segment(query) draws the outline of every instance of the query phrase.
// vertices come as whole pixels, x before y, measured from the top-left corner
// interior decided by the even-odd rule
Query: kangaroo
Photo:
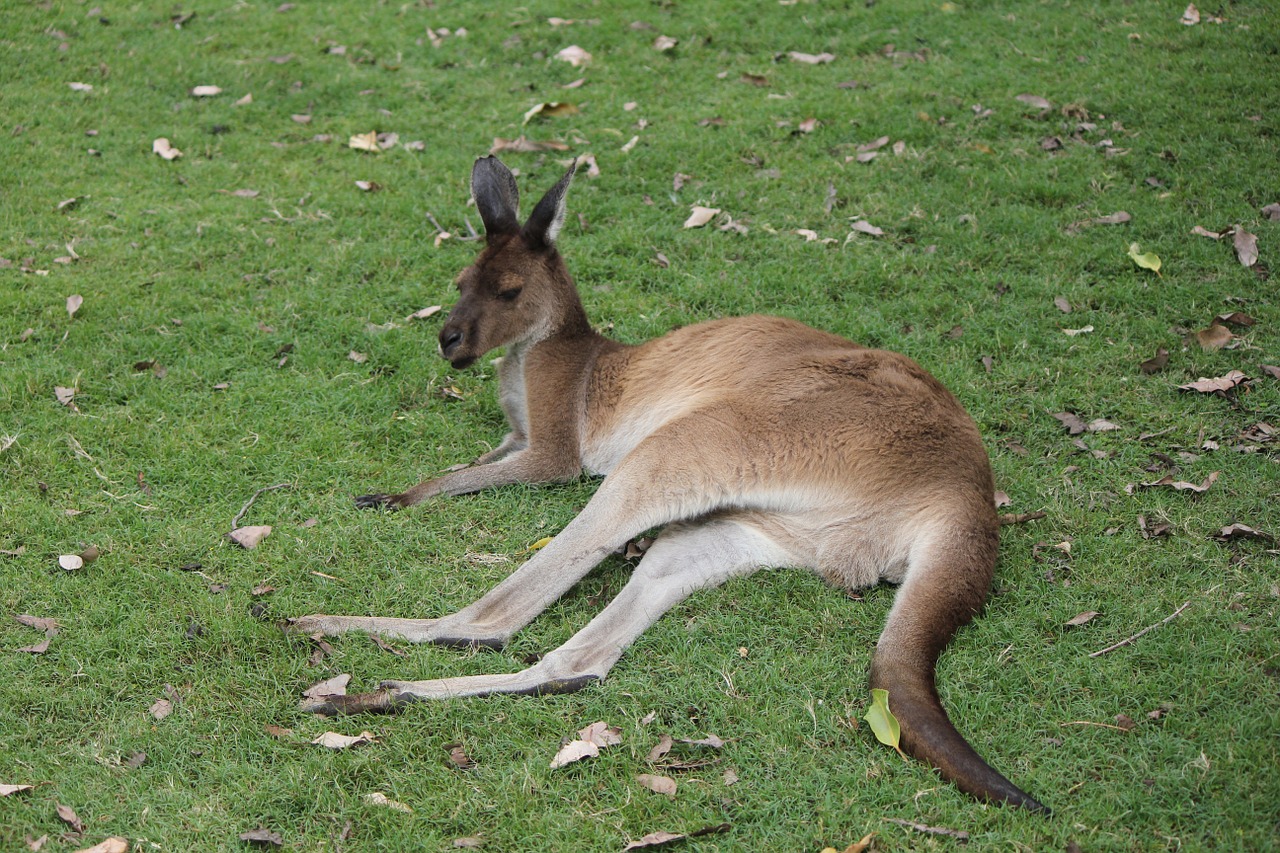
[[[457,276],[459,297],[439,335],[439,353],[460,371],[496,347],[507,348],[498,370],[501,404],[511,429],[498,446],[468,466],[399,493],[358,496],[357,506],[403,508],[440,495],[453,496],[507,484],[572,480],[585,470],[605,477],[588,505],[555,538],[482,598],[455,613],[434,619],[315,615],[293,619],[292,631],[332,634],[356,630],[409,641],[459,647],[500,647],[607,556],[653,527],[665,526],[617,597],[571,639],[520,673],[384,683],[375,693],[304,700],[303,708],[327,714],[392,709],[413,701],[507,693],[538,695],[573,691],[604,678],[623,653],[659,616],[695,592],[766,567],[806,567],[847,590],[887,582],[900,585],[870,664],[870,687],[885,689],[901,730],[901,746],[973,796],[1039,811],[1048,810],[988,765],[951,724],[935,688],[935,662],[953,634],[979,611],[988,595],[999,544],[992,471],[975,423],[942,384],[905,355],[868,348],[786,318],[754,316],[700,323],[633,347],[612,341],[593,331],[557,244],[574,167],[539,201],[523,226],[517,218],[518,184],[507,167],[491,156],[476,161],[470,182],[487,240],[477,259]]]

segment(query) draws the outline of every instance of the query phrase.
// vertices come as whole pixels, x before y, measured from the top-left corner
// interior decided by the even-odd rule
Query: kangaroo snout
[[[475,361],[475,356],[464,354],[458,354],[465,341],[466,336],[462,328],[447,324],[441,331],[439,335],[439,354],[450,362],[455,369],[464,369]]]

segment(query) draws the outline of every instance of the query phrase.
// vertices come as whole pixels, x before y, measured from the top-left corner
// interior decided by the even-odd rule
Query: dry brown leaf
[[[128,853],[130,846],[128,839],[116,836],[112,836],[91,847],[75,851],[75,853]]]
[[[6,797],[12,794],[27,790],[31,790],[35,787],[31,785],[20,785],[4,784],[0,783],[0,797]]]
[[[183,153],[178,149],[172,146],[167,138],[162,137],[153,140],[153,152],[168,161],[182,157]]]
[[[417,319],[424,319],[433,315],[442,310],[442,306],[438,305],[433,305],[419,310],[406,317],[406,322]]]
[[[1234,337],[1230,330],[1223,326],[1216,323],[1195,333],[1195,337],[1202,350],[1213,351],[1221,349],[1229,343]]]
[[[690,214],[683,224],[683,228],[696,228],[704,226],[713,220],[715,216],[719,214],[721,210],[717,208],[710,208],[697,205],[692,205]]]
[[[1017,95],[1015,99],[1027,105],[1040,110],[1047,110],[1052,108],[1051,102],[1042,97],[1028,94]]]
[[[1223,528],[1212,538],[1223,542],[1246,539],[1269,541],[1274,541],[1275,537],[1269,534],[1244,524],[1234,523]]]
[[[285,843],[280,833],[275,832],[262,827],[242,833],[237,837],[242,841],[252,844],[267,846],[281,847]]]
[[[1100,614],[1096,611],[1085,611],[1078,614],[1065,622],[1064,625],[1068,627],[1077,627],[1083,625],[1092,620]]]
[[[1272,203],[1261,208],[1261,212],[1268,220],[1275,221],[1280,221],[1280,203]]]
[[[1107,420],[1099,418],[1092,421],[1086,427],[1089,432],[1100,432],[1120,430],[1121,427]]]
[[[1257,240],[1256,236],[1246,231],[1238,225],[1234,228],[1233,239],[1233,245],[1239,262],[1246,267],[1251,267],[1257,263],[1258,259]]]
[[[557,141],[548,141],[542,142],[530,140],[523,135],[514,139],[507,139],[495,137],[488,153],[495,154],[506,152],[531,153],[545,151],[565,151],[570,148],[567,144]]]
[[[1066,231],[1073,234],[1077,233],[1082,229],[1098,225],[1114,225],[1126,223],[1132,220],[1131,215],[1124,211],[1119,211],[1112,214],[1074,222],[1067,226]]]
[[[1142,373],[1147,374],[1151,374],[1160,371],[1166,366],[1169,356],[1168,350],[1164,348],[1158,348],[1156,355],[1151,358],[1141,362],[1139,366]]]
[[[1078,435],[1086,431],[1087,427],[1085,423],[1075,414],[1068,412],[1053,413],[1052,415],[1055,419],[1059,420],[1066,429],[1069,435]]]
[[[650,774],[638,774],[636,777],[637,782],[646,788],[656,793],[671,797],[675,797],[677,792],[677,784],[675,780],[668,777]]]
[[[1230,233],[1232,229],[1227,229],[1223,231],[1211,231],[1199,225],[1195,225],[1191,231],[1192,235],[1207,237],[1216,240],[1220,239]]]
[[[658,760],[670,752],[674,744],[674,740],[670,734],[662,734],[658,744],[653,747],[646,757],[646,761],[651,763]]]
[[[1072,308],[1068,300],[1062,296],[1054,297],[1054,305],[1063,313],[1071,313]]]
[[[367,731],[362,731],[358,736],[348,736],[329,731],[324,733],[311,741],[310,743],[334,750],[341,750],[367,744],[376,743],[377,739],[373,734]]]
[[[583,740],[574,740],[562,747],[556,754],[550,762],[550,769],[556,769],[585,758],[598,756],[600,749],[596,744]]]
[[[787,55],[793,62],[812,65],[832,63],[836,58],[833,54],[826,52],[818,54],[811,54],[795,51],[789,51]]]
[[[1280,367],[1271,365],[1261,364],[1260,369],[1266,374],[1276,379],[1280,379]]]
[[[1148,483],[1139,483],[1141,487],[1147,488],[1156,487],[1169,487],[1179,491],[1188,491],[1198,495],[1207,491],[1219,478],[1220,472],[1215,471],[1210,473],[1204,482],[1197,484],[1186,481],[1176,481],[1172,475],[1168,475],[1160,480]]]
[[[705,746],[714,749],[720,749],[724,747],[725,742],[714,734],[709,734],[706,738],[698,739],[677,739],[677,742],[693,746]]]
[[[66,298],[66,309],[69,317],[73,317],[82,305],[83,303],[83,297],[78,294],[74,294]]]
[[[1222,377],[1212,378],[1200,378],[1196,381],[1178,386],[1179,390],[1208,393],[1226,392],[1248,381],[1248,377],[1242,372],[1238,370],[1232,370]]]
[[[347,359],[359,364],[365,364],[368,360],[368,355],[357,351],[352,350],[348,354]]]
[[[567,102],[543,102],[536,105],[527,111],[524,115],[522,124],[527,124],[536,117],[553,117],[577,114],[579,110],[575,104]]]
[[[377,137],[378,135],[376,131],[371,131],[364,134],[358,134],[349,136],[348,147],[355,150],[377,153],[381,150],[378,145]]]
[[[598,721],[577,732],[579,737],[584,740],[596,744],[599,748],[621,744],[621,729],[617,727],[612,727],[603,721]]]
[[[84,828],[83,824],[75,812],[71,807],[55,802],[57,816],[73,830],[76,832],[83,832]]]
[[[661,846],[676,841],[685,839],[687,835],[679,833],[672,833],[664,831],[659,831],[647,834],[640,839],[630,843],[625,847],[623,852],[638,849]]]
[[[386,807],[396,811],[408,814],[413,814],[413,809],[406,804],[389,798],[384,794],[380,792],[371,792],[365,795],[364,800],[368,804]]]
[[[452,842],[452,846],[456,849],[478,849],[484,846],[484,840],[480,837],[473,836],[471,837],[463,837],[455,838]]]
[[[655,50],[661,51],[669,51],[678,45],[678,39],[660,34],[655,40],[652,45]]]
[[[234,102],[233,106],[243,106],[251,104],[253,101],[252,93],[248,93],[243,96]]]
[[[264,538],[270,534],[273,529],[269,524],[259,526],[246,526],[238,528],[225,535],[234,542],[247,550],[252,550],[258,546]]]
[[[445,744],[445,748],[449,750],[449,759],[452,764],[459,769],[464,770],[472,769],[476,766],[476,762],[466,753],[461,743]]]
[[[802,121],[797,125],[797,129],[802,133],[812,133],[820,124],[819,120],[813,117],[811,117]]]
[[[1246,328],[1254,326],[1257,322],[1253,317],[1238,311],[1216,315],[1213,322],[1216,324],[1220,324]]]
[[[864,220],[856,220],[850,223],[851,237],[853,233],[860,233],[875,237],[883,236],[885,232],[880,228]]]
[[[158,721],[164,719],[172,713],[173,705],[171,701],[164,698],[156,700],[150,707],[149,710],[150,715]]]
[[[592,58],[591,54],[582,48],[576,45],[571,45],[561,50],[554,55],[556,59],[567,62],[574,67],[579,67],[590,62]]]
[[[346,688],[351,678],[350,674],[343,673],[316,683],[304,691],[302,695],[308,698],[320,698],[328,696],[341,696],[346,695]]]

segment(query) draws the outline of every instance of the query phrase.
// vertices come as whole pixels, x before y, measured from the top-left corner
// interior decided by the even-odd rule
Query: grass
[[[1268,3],[1230,3],[1225,22],[1183,26],[1170,4],[979,2],[732,4],[304,4],[193,3],[11,4],[0,9],[0,114],[5,140],[0,228],[0,526],[0,586],[0,783],[37,786],[0,799],[0,847],[49,834],[46,850],[78,850],[114,833],[141,849],[240,849],[239,833],[266,826],[294,850],[452,849],[453,838],[483,836],[488,850],[615,850],[651,831],[731,827],[687,842],[686,850],[820,850],[875,833],[878,851],[952,846],[884,818],[964,830],[981,847],[1090,850],[1261,849],[1280,845],[1280,648],[1275,544],[1209,538],[1236,521],[1279,534],[1275,444],[1239,441],[1241,431],[1280,418],[1280,383],[1259,371],[1280,349],[1272,267],[1280,230],[1259,211],[1277,197],[1279,18]],[[628,566],[611,559],[499,654],[408,648],[403,659],[349,636],[313,667],[311,642],[281,635],[275,620],[312,611],[434,616],[464,605],[507,574],[530,543],[561,528],[590,497],[594,484],[505,489],[392,514],[354,512],[351,494],[403,487],[481,452],[503,434],[490,366],[455,375],[434,353],[441,315],[405,324],[411,311],[450,300],[451,280],[475,246],[436,237],[427,213],[464,235],[470,163],[494,142],[524,133],[597,156],[601,176],[576,182],[562,244],[594,320],[628,342],[713,316],[772,311],[913,356],[954,389],[980,424],[1012,512],[1045,511],[1045,519],[1006,527],[995,592],[984,616],[958,636],[938,672],[945,704],[982,754],[1056,811],[1050,819],[981,805],[873,742],[862,716],[866,662],[894,591],[876,588],[857,602],[800,573],[764,574],[697,596],[654,626],[602,685],[565,698],[490,698],[415,707],[396,717],[319,720],[295,710],[303,687],[341,671],[365,688],[379,679],[511,670],[569,637],[627,578]],[[649,793],[634,782],[660,732],[730,741],[713,764],[681,772],[674,800]],[[622,727],[624,743],[590,762],[549,770],[559,740],[598,718]],[[1206,352],[1182,337],[1232,309],[1256,318],[1231,348]],[[1154,479],[1152,453],[1166,453],[1190,482],[1221,472],[1205,495],[1125,486]],[[509,154],[529,203],[563,171],[557,155]],[[1195,224],[1216,230],[1239,224],[1258,236],[1260,266],[1243,268],[1225,241],[1188,236]],[[245,552],[221,538],[252,493],[273,483],[243,519],[275,528],[259,549]],[[1232,399],[1179,393],[1176,385],[1237,368],[1257,380]],[[695,201],[721,208],[749,233],[679,227]],[[374,732],[380,743],[341,753],[307,745],[326,729]],[[1050,415],[1065,410],[1123,428],[1084,435],[1085,453]],[[43,656],[14,652],[40,639],[14,615],[53,617],[63,626]],[[351,134],[395,130],[402,144],[377,156],[348,149]],[[1129,646],[1095,659],[1087,654],[1161,620],[1187,600],[1186,612]],[[519,126],[531,105],[568,99],[581,113]],[[882,134],[905,145],[863,165],[848,159]],[[62,572],[55,558],[94,545],[103,555],[80,571]],[[1160,278],[1127,260],[1131,241],[1164,259]],[[1133,220],[1069,233],[1069,224],[1121,210]],[[551,58],[571,43],[595,55],[585,70]],[[845,238],[854,215],[884,228],[884,238]],[[148,713],[167,688],[181,700],[163,721]],[[73,838],[54,805],[71,805],[86,828]],[[836,55],[829,65],[789,62],[788,50]],[[410,815],[364,801],[375,790],[412,807]],[[170,163],[150,153],[161,135],[185,153]],[[1171,353],[1163,373],[1137,370],[1161,346]],[[477,767],[460,772],[447,757],[460,742]],[[54,386],[74,387],[77,412],[56,402]],[[1014,99],[1022,93],[1049,99],[1047,114]],[[1078,629],[1063,624],[1085,609],[1102,614]],[[467,29],[432,46],[427,29]],[[1171,530],[1145,540],[1137,517]],[[224,93],[198,100],[188,90],[212,83]],[[670,52],[651,47],[659,33],[680,39]],[[838,243],[803,242],[802,227]]]

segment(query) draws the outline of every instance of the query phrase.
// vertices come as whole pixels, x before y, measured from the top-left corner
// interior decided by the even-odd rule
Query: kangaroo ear
[[[471,189],[488,238],[492,238],[499,235],[514,234],[519,231],[517,212],[519,195],[515,178],[507,167],[498,159],[490,155],[476,160],[472,170]]]
[[[564,175],[537,204],[523,228],[523,235],[533,246],[546,247],[553,246],[563,224],[566,212],[565,197],[569,186],[576,173],[576,159]]]

